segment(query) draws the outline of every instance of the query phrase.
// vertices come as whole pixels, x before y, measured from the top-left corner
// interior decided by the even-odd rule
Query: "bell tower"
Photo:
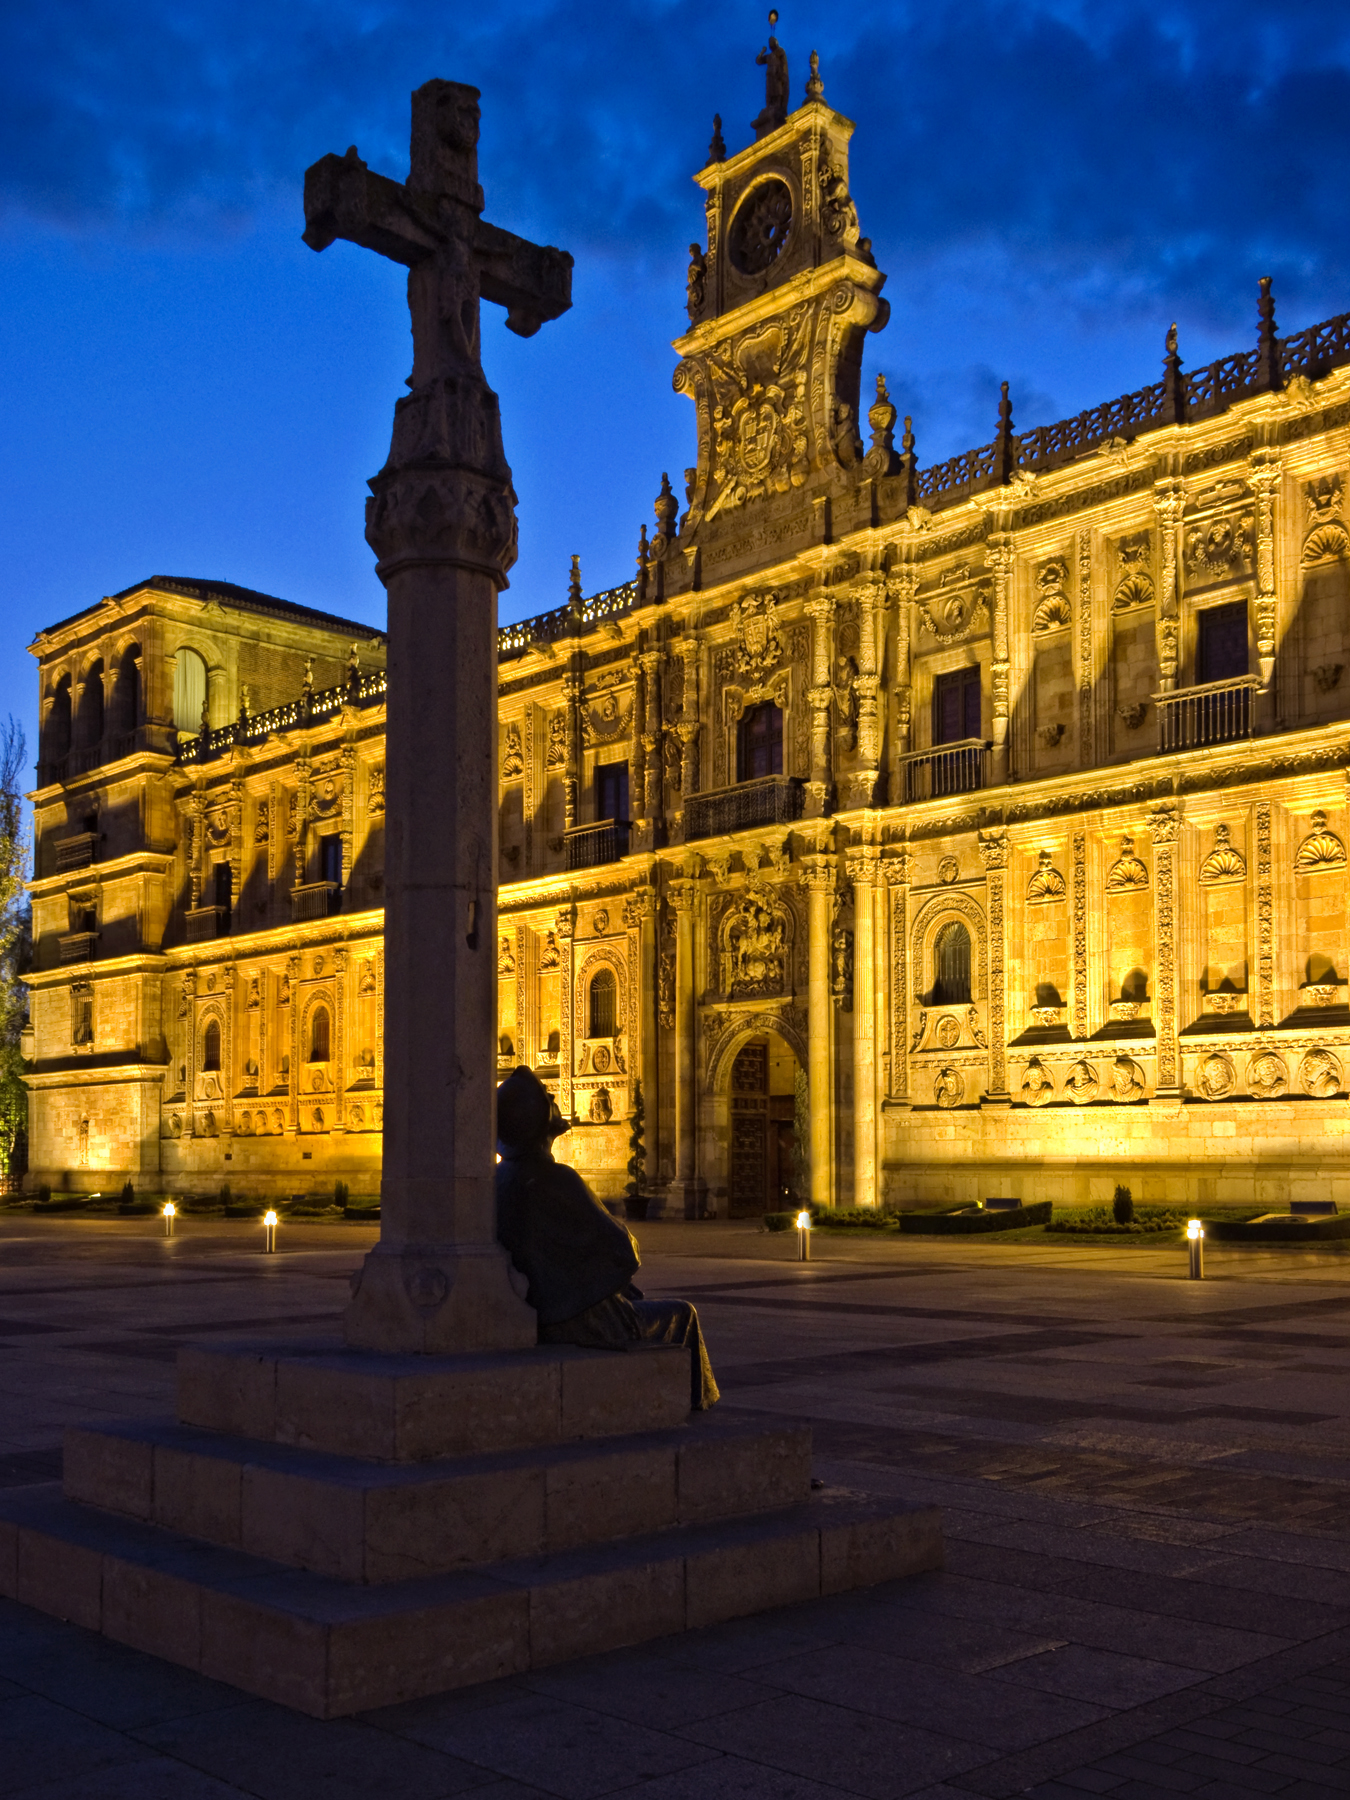
[[[697,414],[698,468],[687,473],[689,508],[681,524],[680,544],[692,566],[696,545],[708,552],[727,534],[742,538],[750,521],[780,524],[776,539],[807,537],[824,510],[810,502],[857,481],[863,450],[859,432],[859,376],[864,335],[885,325],[890,307],[879,295],[886,277],[878,271],[849,191],[848,150],[854,124],[826,104],[817,55],[812,52],[804,103],[789,114],[787,56],[772,36],[757,60],[766,67],[766,107],[754,123],[756,141],[728,157],[717,119],[707,165],[694,178],[706,193],[707,249],[692,245],[687,300],[691,329],[673,344],[681,356],[673,386],[693,399]]]

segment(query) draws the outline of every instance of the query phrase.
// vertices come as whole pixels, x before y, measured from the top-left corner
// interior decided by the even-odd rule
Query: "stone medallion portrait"
[[[960,1071],[952,1065],[945,1065],[936,1072],[934,1079],[934,1101],[939,1107],[950,1108],[960,1105],[964,1097],[964,1079]]]
[[[1201,1061],[1197,1070],[1196,1080],[1197,1090],[1207,1100],[1220,1100],[1227,1097],[1233,1092],[1236,1082],[1236,1076],[1231,1057],[1218,1053],[1212,1053]]]
[[[1342,1081],[1342,1071],[1339,1059],[1329,1049],[1318,1047],[1307,1052],[1300,1063],[1299,1079],[1304,1092],[1316,1098],[1332,1098],[1339,1092]]]
[[[1065,1079],[1065,1091],[1075,1104],[1086,1104],[1096,1099],[1101,1084],[1096,1069],[1090,1062],[1081,1059],[1072,1065]]]
[[[1259,1099],[1272,1099],[1282,1096],[1288,1088],[1288,1076],[1285,1064],[1281,1056],[1272,1050],[1264,1050],[1251,1057],[1247,1067],[1247,1084],[1249,1092]]]
[[[1028,1105],[1038,1106],[1046,1103],[1054,1097],[1054,1080],[1048,1069],[1038,1058],[1034,1058],[1027,1066],[1021,1086],[1022,1097]]]

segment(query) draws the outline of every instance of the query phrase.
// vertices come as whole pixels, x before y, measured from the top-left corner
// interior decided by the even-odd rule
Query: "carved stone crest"
[[[1185,559],[1188,578],[1199,583],[1249,571],[1252,555],[1252,526],[1249,516],[1228,513],[1193,525],[1185,535]]]
[[[755,686],[762,685],[782,661],[783,649],[776,621],[777,600],[773,593],[743,595],[733,608],[738,638],[736,649],[736,669]]]
[[[722,991],[732,998],[782,993],[787,985],[788,927],[787,915],[763,887],[751,887],[726,911],[720,929]]]

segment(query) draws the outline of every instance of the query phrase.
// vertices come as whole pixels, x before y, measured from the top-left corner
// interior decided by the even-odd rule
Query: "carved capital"
[[[667,891],[667,899],[677,914],[686,915],[691,914],[698,900],[699,886],[696,876],[670,881]]]
[[[803,858],[803,880],[808,890],[813,893],[832,893],[837,885],[837,870],[833,859],[826,855],[814,854]]]
[[[383,581],[402,567],[433,562],[479,571],[501,582],[517,558],[517,534],[514,493],[508,475],[497,478],[467,469],[413,465],[384,471],[370,482],[372,493],[366,504],[366,538],[379,559],[377,571]]]
[[[1146,818],[1146,826],[1155,845],[1167,845],[1176,842],[1179,824],[1179,816],[1175,802],[1164,802],[1152,808]]]
[[[978,845],[980,855],[986,870],[995,870],[1005,868],[1007,860],[1007,842],[1006,831],[1001,827],[979,832]]]

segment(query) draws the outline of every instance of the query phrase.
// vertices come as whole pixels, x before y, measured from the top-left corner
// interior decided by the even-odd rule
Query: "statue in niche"
[[[364,958],[361,963],[358,981],[358,994],[363,997],[374,995],[377,990],[377,982],[374,962],[373,958]]]
[[[548,730],[548,742],[546,754],[546,768],[551,769],[563,767],[566,762],[566,714],[559,713],[550,718]]]
[[[1120,855],[1107,874],[1106,889],[1107,893],[1146,889],[1149,883],[1148,868],[1134,853],[1134,839],[1126,834],[1120,841]]]
[[[251,975],[246,1004],[248,1010],[259,1010],[261,1005],[261,989],[259,976],[255,973]]]
[[[722,925],[722,991],[732,997],[781,993],[787,985],[787,920],[763,889],[747,889],[738,903],[729,908]]]
[[[834,685],[838,715],[840,746],[847,752],[855,751],[857,743],[858,700],[857,690],[858,664],[851,655],[840,655],[836,660]]]
[[[853,981],[853,933],[840,923],[835,923],[831,939],[831,992],[836,1004],[846,1011],[851,1009]]]
[[[1311,814],[1312,831],[1300,846],[1295,863],[1296,872],[1302,874],[1316,873],[1331,868],[1344,867],[1347,859],[1345,847],[1341,839],[1327,828],[1327,813],[1320,809]]]
[[[1052,901],[1065,898],[1066,886],[1064,875],[1053,867],[1052,852],[1043,849],[1038,856],[1038,867],[1029,880],[1027,892],[1027,901],[1033,903]]]
[[[633,1235],[605,1209],[575,1170],[554,1160],[551,1143],[569,1128],[546,1089],[531,1070],[517,1068],[497,1090],[498,1165],[495,1178],[497,1236],[527,1284],[526,1298],[537,1314],[539,1342],[626,1351],[645,1343],[688,1346],[690,1353],[692,1409],[704,1410],[719,1398],[695,1307],[684,1301],[647,1301],[632,1282],[641,1261]]]
[[[701,248],[696,242],[689,246],[690,261],[687,276],[687,295],[686,300],[687,312],[691,323],[697,321],[704,309],[706,288],[707,260]]]
[[[1232,846],[1230,826],[1221,822],[1216,825],[1214,847],[1201,865],[1200,878],[1201,883],[1212,883],[1243,878],[1247,873],[1245,858]]]

